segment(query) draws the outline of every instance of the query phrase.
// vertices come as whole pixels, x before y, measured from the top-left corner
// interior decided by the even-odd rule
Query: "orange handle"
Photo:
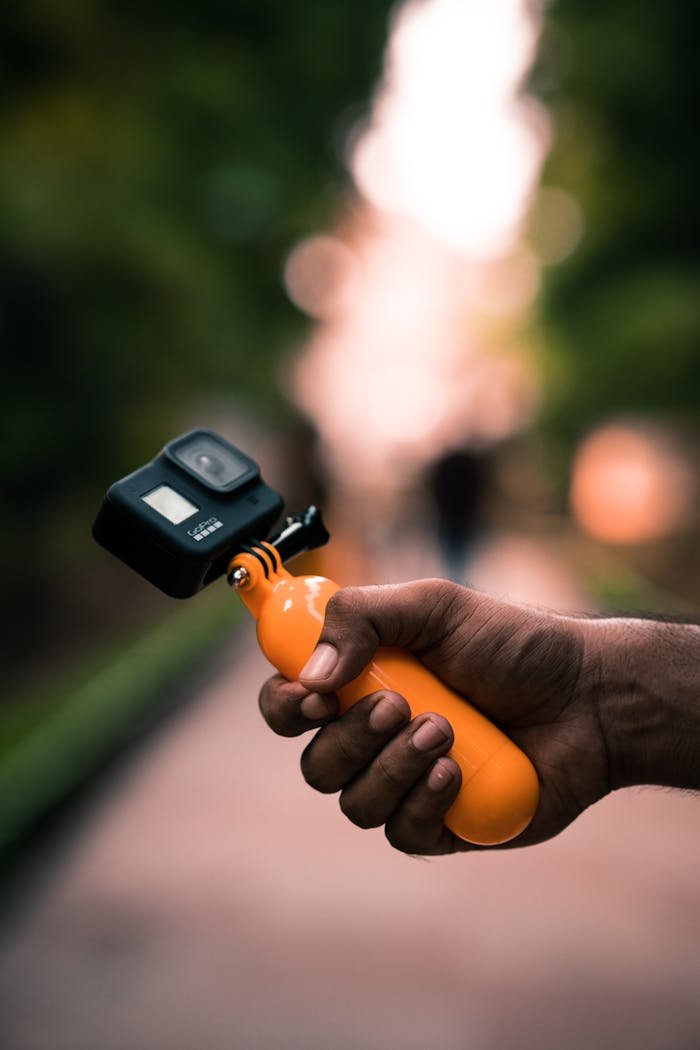
[[[526,828],[533,816],[540,796],[537,775],[527,756],[499,729],[467,701],[430,673],[413,655],[400,649],[381,648],[360,676],[339,691],[341,711],[345,711],[360,698],[383,688],[399,692],[408,702],[412,716],[436,711],[446,717],[454,731],[454,743],[449,753],[462,769],[462,787],[444,822],[458,836],[474,844],[493,845],[511,840]],[[249,580],[238,593],[258,622],[258,643],[269,660],[285,677],[295,681],[315,647],[322,629],[327,602],[339,586],[320,576],[293,577],[279,566],[265,574],[261,564],[252,554],[237,555],[229,568],[245,568]]]
[[[341,710],[345,710],[360,698],[380,689],[390,689],[399,693],[408,701],[412,716],[432,712],[440,713],[451,723],[455,741],[448,755],[462,768],[462,787],[444,822],[458,836],[475,844],[492,845],[508,841],[520,833],[530,822],[538,802],[539,788],[537,776],[528,758],[506,735],[462,697],[437,678],[413,655],[402,649],[379,649],[375,658],[360,676],[339,692]]]

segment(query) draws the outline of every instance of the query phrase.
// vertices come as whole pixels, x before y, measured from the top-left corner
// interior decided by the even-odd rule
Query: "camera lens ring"
[[[166,447],[166,452],[179,466],[213,491],[224,492],[233,490],[259,474],[256,464],[232,445],[210,431],[196,430]]]

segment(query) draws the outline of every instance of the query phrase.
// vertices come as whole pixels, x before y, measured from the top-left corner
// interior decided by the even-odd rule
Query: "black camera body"
[[[263,482],[258,466],[251,458],[210,430],[196,429],[171,441],[151,462],[110,486],[93,526],[93,535],[97,542],[171,597],[188,598],[225,573],[231,557],[245,545],[266,538],[284,509],[282,497]]]

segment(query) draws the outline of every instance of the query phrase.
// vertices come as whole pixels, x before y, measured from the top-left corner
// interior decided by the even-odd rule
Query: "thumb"
[[[370,661],[379,646],[395,646],[418,652],[438,646],[452,627],[450,613],[463,589],[448,581],[435,579],[395,585],[343,588],[332,596],[326,609],[324,626],[314,652],[300,673],[299,679],[306,688],[313,691],[333,692],[357,677]]]

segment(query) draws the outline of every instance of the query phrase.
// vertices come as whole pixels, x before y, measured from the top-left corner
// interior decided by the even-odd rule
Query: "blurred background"
[[[238,604],[222,583],[182,604],[160,594],[93,544],[89,527],[106,488],[190,426],[212,426],[254,456],[292,510],[320,501],[334,540],[308,563],[346,584],[442,575],[522,601],[574,612],[644,612],[695,617],[700,603],[698,444],[700,385],[696,9],[677,0],[662,5],[618,0],[594,8],[577,0],[407,0],[392,6],[381,0],[202,0],[196,5],[143,0],[27,0],[0,13],[2,116],[0,135],[0,323],[5,361],[2,388],[3,697],[0,701],[0,1041],[7,1050],[381,1048],[623,1047],[690,1050],[700,1026],[700,903],[697,799],[649,789],[605,799],[556,841],[531,850],[422,861],[393,854],[379,832],[360,832],[300,783],[299,742],[275,739],[257,715],[256,694],[268,670]]]

